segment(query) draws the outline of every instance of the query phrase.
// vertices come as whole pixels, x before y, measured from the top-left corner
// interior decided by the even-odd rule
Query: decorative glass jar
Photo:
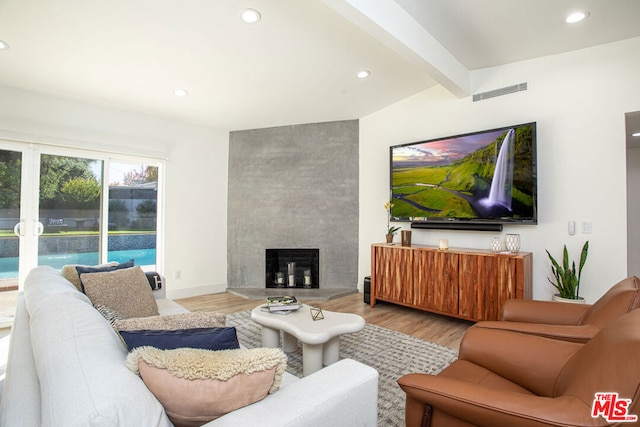
[[[501,252],[503,249],[503,243],[501,239],[497,237],[494,237],[491,242],[490,247],[491,252],[496,253]]]
[[[520,248],[520,235],[518,234],[506,234],[505,237],[505,246],[508,251],[514,253],[519,252]]]

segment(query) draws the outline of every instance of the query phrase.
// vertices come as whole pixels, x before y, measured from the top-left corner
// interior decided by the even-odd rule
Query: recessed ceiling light
[[[243,22],[248,23],[250,24],[259,22],[261,19],[261,15],[257,10],[249,8],[245,9],[243,9],[240,13],[240,17]]]
[[[4,50],[9,49],[9,45],[5,42],[1,40],[0,41],[0,50]]]
[[[565,22],[571,24],[579,22],[585,19],[589,16],[589,12],[585,11],[577,11],[571,13],[565,18]]]
[[[176,89],[174,92],[175,95],[179,97],[183,97],[188,95],[188,91],[183,89]]]
[[[370,75],[371,74],[369,70],[362,70],[358,72],[357,71],[356,76],[357,78],[362,79],[368,78]]]

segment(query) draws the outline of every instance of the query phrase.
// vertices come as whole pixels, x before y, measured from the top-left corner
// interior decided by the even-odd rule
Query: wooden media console
[[[432,312],[474,321],[487,320],[500,320],[503,303],[509,299],[532,299],[532,254],[527,252],[509,253],[494,253],[484,250],[452,248],[441,250],[434,246],[414,245],[405,247],[398,244],[373,244],[372,248],[370,305],[374,307],[377,301],[384,301]]]

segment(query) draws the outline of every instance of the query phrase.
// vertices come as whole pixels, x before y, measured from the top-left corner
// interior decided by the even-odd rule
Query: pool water
[[[89,252],[87,253],[42,255],[38,257],[38,265],[48,265],[60,271],[64,265],[72,264],[95,265],[99,263],[99,256],[98,252]],[[133,259],[136,266],[156,265],[156,249],[138,249],[132,250],[109,251],[108,256],[108,262],[115,261],[121,263]],[[7,258],[0,258],[0,279],[18,278],[18,257],[9,257]]]

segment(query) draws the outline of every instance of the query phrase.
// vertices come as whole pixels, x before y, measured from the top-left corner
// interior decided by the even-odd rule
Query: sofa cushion
[[[280,349],[264,348],[215,351],[195,349],[161,350],[150,347],[140,347],[129,354],[127,358],[127,366],[142,377],[145,384],[163,405],[168,416],[176,426],[198,426],[234,410],[258,401],[278,390],[286,365],[286,356]],[[276,414],[265,414],[266,418]]]
[[[236,329],[232,327],[225,328],[216,327],[212,328],[203,328],[168,330],[142,330],[120,331],[120,333],[130,351],[138,347],[149,346],[164,350],[181,348],[185,347],[192,348],[214,350],[239,349],[239,344]]]
[[[208,312],[189,312],[177,314],[125,319],[119,320],[115,322],[116,329],[120,331],[149,329],[150,330],[169,330],[213,327],[226,327],[226,316],[224,313]]]
[[[64,277],[75,286],[78,291],[82,292],[82,287],[79,275],[76,269],[78,266],[83,267],[99,267],[114,266],[119,264],[116,262],[110,262],[108,263],[102,264],[95,266],[84,265],[78,264],[71,264],[63,266],[61,272]]]
[[[101,304],[116,311],[125,318],[154,316],[159,314],[157,304],[144,272],[139,266],[127,269],[95,273],[82,274],[81,279],[86,294],[93,304]]]
[[[125,269],[134,267],[134,260],[132,259],[124,263],[112,265],[93,266],[76,266],[76,270],[80,279],[81,291],[84,292],[84,286],[82,282],[82,274],[97,273]]]

